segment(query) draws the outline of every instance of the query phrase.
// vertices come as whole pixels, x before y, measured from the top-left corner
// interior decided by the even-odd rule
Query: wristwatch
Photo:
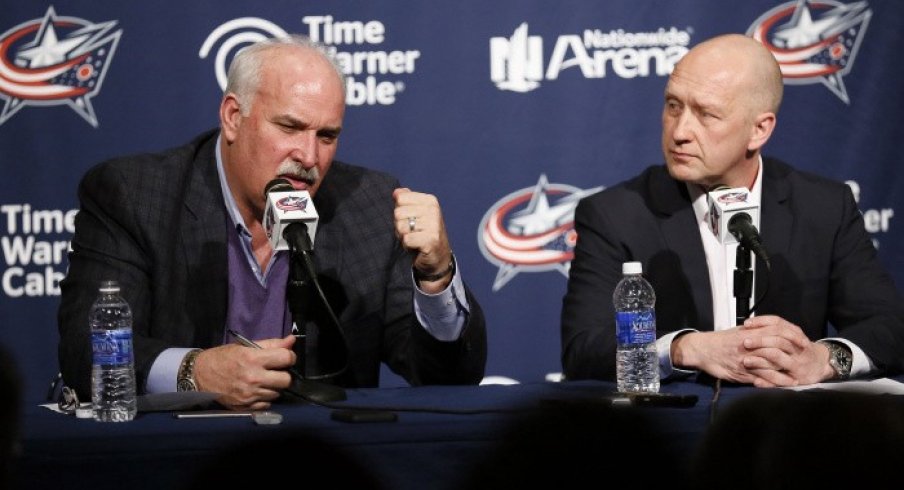
[[[836,373],[835,379],[844,380],[849,379],[852,366],[852,354],[849,349],[845,346],[836,342],[824,342],[829,352],[829,363]]]
[[[188,352],[183,359],[178,372],[177,379],[177,391],[181,392],[194,391],[199,391],[194,376],[194,366],[196,358],[202,351],[201,349],[195,349]]]

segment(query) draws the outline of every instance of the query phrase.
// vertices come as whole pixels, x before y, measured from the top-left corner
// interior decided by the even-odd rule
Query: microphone
[[[317,402],[341,400],[347,399],[342,387],[317,382],[312,380],[335,377],[344,372],[347,366],[348,349],[341,323],[332,308],[319,282],[313,261],[313,243],[319,217],[309,192],[295,190],[287,179],[277,178],[267,183],[264,190],[266,202],[263,225],[273,250],[290,250],[289,276],[285,292],[294,326],[301,329],[296,337],[304,340],[295,344],[295,349],[304,365],[303,375],[297,377],[287,392]],[[314,293],[320,299],[323,309],[310,308],[309,299]],[[318,320],[324,314],[329,316],[324,320]],[[305,314],[313,321],[305,322]]]
[[[723,245],[728,244],[738,243],[754,253],[764,261],[768,268],[770,264],[769,256],[761,240],[758,230],[753,223],[759,218],[759,206],[750,202],[750,191],[745,188],[729,188],[722,186],[706,194],[709,207],[709,225],[711,230]]]
[[[309,252],[313,250],[313,244],[319,218],[311,197],[308,191],[295,190],[287,179],[278,178],[270,181],[265,188],[266,205],[263,222],[264,228],[273,250],[295,250],[303,252]]]

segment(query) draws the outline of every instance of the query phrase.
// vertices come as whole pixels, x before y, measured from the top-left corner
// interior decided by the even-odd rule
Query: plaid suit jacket
[[[151,366],[162,350],[172,347],[212,347],[223,343],[227,306],[227,231],[232,227],[223,202],[214,153],[218,131],[204,133],[186,145],[159,153],[134,155],[103,162],[88,171],[79,186],[80,211],[77,215],[68,274],[61,284],[62,295],[58,314],[60,367],[66,383],[85,397],[90,393],[91,347],[86,317],[101,280],[117,279],[133,311],[135,364],[141,393]],[[484,315],[474,295],[466,289],[471,314],[459,341],[443,343],[430,336],[414,316],[410,257],[394,235],[392,191],[399,183],[387,174],[335,161],[314,198],[319,217],[314,261],[320,282],[343,327],[349,350],[349,367],[335,382],[350,387],[378,386],[381,361],[412,384],[476,384],[482,379],[486,361],[486,337]],[[305,315],[305,321],[320,322],[323,315]]]

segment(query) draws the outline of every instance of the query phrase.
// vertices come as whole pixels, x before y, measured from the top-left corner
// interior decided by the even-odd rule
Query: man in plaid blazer
[[[285,291],[290,265],[289,251],[274,252],[262,224],[265,185],[274,178],[286,178],[296,190],[309,190],[319,215],[313,260],[318,281],[341,326],[347,345],[348,368],[328,381],[350,387],[378,386],[381,361],[412,384],[476,384],[482,379],[486,360],[485,320],[476,299],[461,281],[436,197],[401,188],[395,177],[333,160],[344,113],[344,76],[322,46],[298,36],[285,40],[268,40],[246,48],[233,60],[220,110],[220,129],[201,135],[187,145],[160,153],[117,158],[88,171],[79,188],[80,203],[68,274],[61,285],[59,360],[65,382],[88,399],[92,352],[86,317],[101,280],[116,279],[133,310],[135,361],[140,393],[194,390],[216,392],[220,403],[233,408],[266,409],[292,382],[287,369],[297,364],[293,320],[299,329],[326,328],[331,316],[315,294],[309,295],[300,316],[288,310]],[[263,349],[251,349],[232,342],[231,329],[256,340]]]

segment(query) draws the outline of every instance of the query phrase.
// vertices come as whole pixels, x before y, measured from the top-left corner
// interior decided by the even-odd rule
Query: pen
[[[258,349],[262,349],[262,347],[258,344],[239,333],[231,329],[227,329],[227,332],[233,336],[243,345],[247,347]],[[293,367],[289,367],[288,371],[292,377],[299,380],[303,380],[303,376]]]
[[[204,411],[180,411],[173,414],[175,418],[182,419],[209,418],[251,417],[254,422],[259,425],[271,425],[281,423],[283,419],[282,415],[276,412],[270,411],[243,411],[221,410],[206,410]]]
[[[262,349],[262,347],[253,341],[249,339],[237,332],[231,329],[227,329],[228,333],[229,333],[233,336],[244,346],[258,349]]]

